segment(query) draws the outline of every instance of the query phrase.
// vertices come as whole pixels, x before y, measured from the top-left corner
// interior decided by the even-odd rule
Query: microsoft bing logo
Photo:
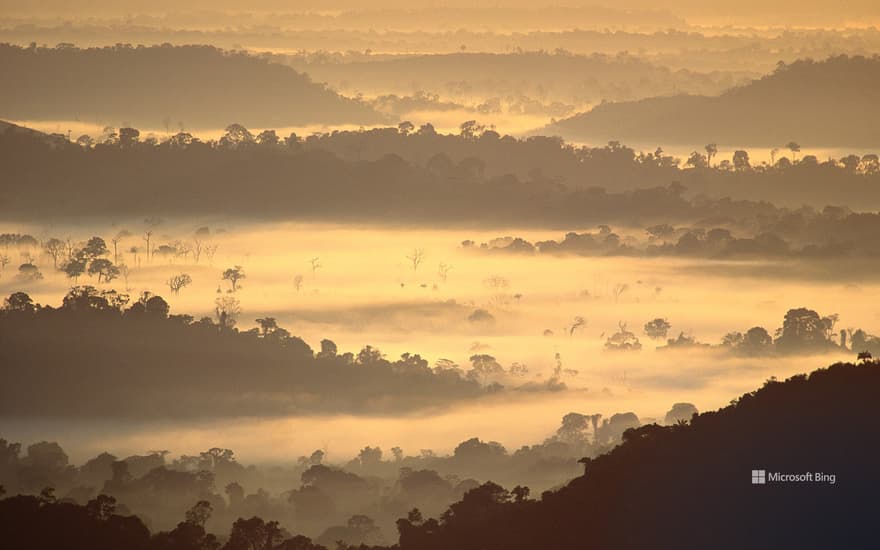
[[[766,470],[751,470],[751,484],[766,484]]]

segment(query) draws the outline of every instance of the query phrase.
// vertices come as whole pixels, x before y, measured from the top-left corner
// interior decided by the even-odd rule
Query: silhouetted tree
[[[707,164],[710,167],[712,167],[712,158],[717,155],[717,151],[718,151],[716,143],[709,143],[704,148],[706,152]]]
[[[192,279],[190,275],[185,273],[183,273],[172,276],[166,283],[173,294],[178,295],[181,289],[187,286],[192,283]]]
[[[226,280],[230,282],[233,293],[237,291],[239,287],[238,282],[246,277],[242,266],[237,265],[233,267],[226,269],[221,276],[222,280]]]
[[[54,268],[58,269],[58,261],[63,255],[66,248],[65,244],[62,240],[55,238],[49,238],[43,245],[43,247],[52,259]]]
[[[651,338],[657,339],[662,338],[666,338],[671,325],[665,318],[657,318],[645,324],[644,329],[644,333]]]

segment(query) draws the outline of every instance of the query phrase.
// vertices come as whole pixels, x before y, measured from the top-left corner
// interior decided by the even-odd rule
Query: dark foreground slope
[[[652,424],[626,433],[624,444],[586,465],[586,474],[556,493],[546,493],[541,501],[512,501],[509,494],[485,486],[454,505],[440,522],[400,521],[402,550],[549,548],[684,548],[876,548],[877,491],[880,487],[880,471],[877,467],[880,366],[837,364],[828,369],[794,377],[783,383],[770,381],[762,389],[745,395],[727,408],[695,417],[690,426],[659,427]],[[836,482],[772,482],[753,486],[750,475],[753,469],[794,474],[823,472],[836,475]]]
[[[601,142],[617,140],[633,143],[698,144],[715,143],[726,145],[780,147],[793,140],[807,147],[877,147],[880,143],[880,134],[877,130],[878,117],[876,106],[880,100],[880,58],[848,57],[842,56],[819,62],[806,60],[780,66],[772,74],[746,85],[732,89],[717,97],[685,95],[652,98],[639,101],[602,104],[590,111],[558,122],[548,129],[568,139]]]
[[[4,73],[4,86],[0,87],[0,117],[21,120],[76,120],[113,126],[134,124],[142,128],[177,130],[181,127],[223,128],[231,118],[251,126],[292,126],[316,123],[335,124],[345,123],[368,124],[380,122],[382,117],[364,104],[341,96],[292,69],[242,53],[224,51],[210,46],[142,46],[118,45],[113,47],[80,49],[72,47],[42,48],[24,48],[0,43],[0,64]]]

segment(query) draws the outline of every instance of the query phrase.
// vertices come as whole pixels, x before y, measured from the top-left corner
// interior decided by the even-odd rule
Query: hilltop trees
[[[605,343],[605,349],[615,351],[636,351],[640,350],[642,346],[635,334],[628,330],[626,322],[620,322],[618,330],[607,339]]]
[[[827,348],[833,344],[829,338],[834,326],[834,316],[820,317],[816,311],[805,308],[796,308],[788,311],[784,318],[782,327],[779,332],[775,342],[777,347],[782,351],[803,351]]]

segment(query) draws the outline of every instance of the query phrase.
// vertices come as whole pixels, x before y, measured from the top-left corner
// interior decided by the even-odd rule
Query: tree
[[[268,317],[264,318],[260,318],[255,321],[260,325],[261,332],[264,337],[267,336],[279,328],[277,322],[277,320],[273,317]]]
[[[707,160],[706,156],[696,151],[693,151],[688,158],[685,164],[694,168],[704,168],[708,166]]]
[[[197,237],[195,237],[192,242],[190,249],[193,255],[194,263],[198,264],[200,259],[203,248],[203,243],[201,239]]]
[[[49,238],[43,245],[43,247],[47,253],[53,260],[53,266],[56,270],[58,267],[58,260],[63,256],[66,246],[62,240],[55,238]]]
[[[858,352],[857,359],[861,364],[869,363],[873,361],[873,356],[870,352],[866,351]]]
[[[321,351],[317,355],[318,358],[333,358],[337,356],[338,350],[337,345],[332,341],[328,339],[322,339],[320,343]]]
[[[185,273],[181,273],[173,276],[166,282],[170,289],[173,294],[178,295],[181,289],[187,286],[193,282],[190,275]]]
[[[569,328],[569,336],[571,337],[575,331],[582,328],[586,326],[586,320],[581,316],[576,316],[573,321]]]
[[[118,141],[118,146],[121,148],[131,148],[138,144],[140,133],[138,129],[127,127],[119,128]]]
[[[29,263],[25,263],[20,265],[18,269],[18,273],[17,277],[23,281],[34,281],[39,280],[43,278],[43,276],[39,269],[35,264]]]
[[[293,279],[295,290],[296,288],[297,293],[299,293],[303,285],[304,278],[302,274],[296,274]]]
[[[316,276],[316,273],[317,269],[321,268],[322,266],[319,260],[319,257],[314,257],[309,260],[311,267],[313,275],[313,280]]]
[[[655,339],[666,338],[671,327],[671,325],[666,318],[657,318],[651,321],[650,321],[644,325],[644,333],[651,338]]]
[[[204,251],[205,254],[208,258],[210,264],[212,264],[219,245],[214,244],[210,244],[205,246]]]
[[[281,140],[277,135],[275,130],[268,130],[268,129],[261,132],[256,138],[256,143],[262,146],[267,147],[275,147],[279,145]]]
[[[0,277],[2,277],[2,274],[5,269],[6,266],[10,263],[10,259],[7,255],[3,254],[0,254]]]
[[[104,258],[99,258],[94,260],[89,264],[88,269],[89,275],[98,275],[98,283],[105,282],[109,282],[118,277],[120,273],[119,269],[109,260]]]
[[[123,278],[125,286],[125,290],[128,291],[130,290],[129,283],[129,279],[131,271],[129,267],[125,264],[121,264],[117,266],[120,274]]]
[[[226,127],[224,135],[220,138],[219,143],[221,147],[234,149],[242,146],[246,146],[255,143],[255,139],[252,133],[242,125],[237,123],[235,123]]]
[[[797,308],[787,311],[783,321],[783,326],[779,331],[779,336],[776,340],[776,346],[785,351],[799,351],[811,348],[827,346],[830,342],[828,336],[833,327],[834,321],[832,317],[820,317],[816,311],[805,308]]]
[[[735,170],[741,172],[750,169],[749,155],[746,151],[742,150],[735,150],[733,157],[733,165]]]
[[[868,175],[872,175],[880,173],[880,157],[876,154],[866,154],[861,158],[860,167],[863,173]]]
[[[194,143],[197,143],[199,140],[195,138],[189,133],[181,131],[170,137],[166,142],[169,148],[182,150],[186,149]]]
[[[858,155],[851,154],[841,158],[839,161],[842,166],[846,172],[853,174],[857,172],[859,168],[861,161]]]
[[[447,281],[449,271],[452,269],[452,266],[441,262],[438,267],[438,275],[443,282]]]
[[[215,300],[215,314],[218,323],[221,329],[232,329],[236,324],[238,316],[241,312],[240,303],[234,296],[226,295],[220,295]]]
[[[486,129],[484,125],[480,125],[476,120],[470,120],[460,124],[460,135],[465,139],[474,140],[482,134]]]
[[[207,521],[211,517],[213,510],[212,504],[208,501],[204,500],[200,500],[185,513],[186,522],[203,528]]]
[[[769,349],[773,344],[773,339],[764,327],[751,327],[742,338],[741,346],[745,351],[752,352],[758,352]]]
[[[78,256],[70,259],[64,264],[62,266],[62,271],[71,279],[76,283],[78,279],[86,270],[86,261]]]
[[[793,141],[787,143],[786,146],[792,153],[792,161],[796,163],[796,154],[801,151],[801,146],[797,143]]]
[[[90,261],[92,261],[108,254],[109,250],[105,241],[101,238],[96,236],[89,239],[85,245],[81,250],[81,253]]]
[[[234,522],[227,544],[224,546],[224,550],[272,550],[283,538],[281,529],[277,521],[266,522],[257,516],[247,519],[240,518]]]
[[[411,262],[414,272],[418,269],[419,265],[423,262],[425,255],[423,250],[419,248],[414,248],[411,254],[405,257]]]
[[[33,301],[29,295],[23,292],[15,292],[4,300],[4,309],[10,311],[28,313],[33,312],[35,308]]]
[[[635,334],[627,330],[627,324],[624,322],[619,322],[619,327],[618,331],[608,338],[605,344],[605,348],[609,350],[626,351],[635,351],[640,350],[642,346]]]
[[[706,152],[707,165],[711,168],[712,166],[712,160],[717,154],[718,149],[716,143],[710,143],[705,145],[704,149]]]
[[[76,139],[75,143],[79,146],[85,149],[91,149],[94,145],[95,141],[91,136],[84,134]]]
[[[505,373],[504,369],[493,356],[485,354],[475,354],[468,359],[472,362],[472,367],[467,374],[468,378],[472,380],[479,381],[483,386],[488,385],[490,378]]]
[[[231,285],[233,293],[239,289],[238,282],[246,277],[244,272],[242,266],[237,265],[225,270],[222,275],[221,279],[229,281]]]
[[[148,316],[154,318],[166,318],[170,310],[170,306],[168,304],[161,296],[155,295],[149,292],[143,292],[141,295],[137,304],[130,309],[134,309],[135,306],[139,305],[142,312]]]
[[[514,498],[514,502],[521,503],[527,500],[530,493],[529,487],[525,486],[521,486],[517,485],[511,490],[511,494]]]
[[[150,241],[153,233],[150,229],[144,233],[143,239],[146,243],[146,259],[148,264],[150,261],[150,252],[151,254]]]
[[[100,521],[106,521],[116,512],[117,502],[114,497],[103,494],[99,494],[97,497],[89,501],[88,502],[85,507],[88,515]]]

